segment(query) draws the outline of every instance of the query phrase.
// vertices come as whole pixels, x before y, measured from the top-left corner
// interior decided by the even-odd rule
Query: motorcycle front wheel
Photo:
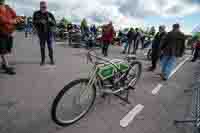
[[[87,88],[89,80],[87,79],[77,79],[79,80],[75,80],[66,85],[58,94],[54,100],[52,105],[51,114],[52,120],[57,124],[61,126],[67,126],[72,124],[78,121],[85,116],[92,107],[94,103],[96,96],[96,91],[95,87],[93,87]],[[84,87],[80,86],[83,85]]]

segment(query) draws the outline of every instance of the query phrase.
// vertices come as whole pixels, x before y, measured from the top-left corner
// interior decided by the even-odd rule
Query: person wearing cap
[[[164,39],[164,38],[166,35],[165,26],[160,26],[159,29],[159,31],[156,35],[153,41],[152,46],[152,65],[149,69],[149,71],[154,71],[156,69],[157,63],[159,59],[160,55],[160,45]]]
[[[49,52],[50,64],[53,65],[55,64],[54,60],[53,51],[53,46],[52,44],[53,40],[53,36],[54,30],[56,26],[56,21],[52,13],[47,10],[47,3],[45,1],[41,1],[40,4],[40,10],[35,12],[34,11],[33,18],[33,24],[37,32],[40,42],[41,57],[41,61],[40,65],[42,66],[45,65],[45,52],[46,42],[48,47]]]
[[[161,61],[160,59],[162,73],[160,75],[163,80],[168,80],[170,77],[170,75],[176,64],[176,58],[178,57],[182,57],[184,53],[185,47],[185,42],[186,38],[184,34],[180,31],[180,25],[178,24],[174,24],[173,27],[172,31],[169,32],[166,36],[162,44],[161,45]]]
[[[11,53],[12,51],[13,42],[13,38],[12,34],[15,30],[16,28],[16,24],[23,22],[23,19],[21,17],[17,17],[16,13],[10,6],[5,4],[5,0],[0,0],[0,54],[2,61],[2,69],[5,70],[6,73],[10,75],[14,75],[16,74],[13,68],[9,67],[8,59],[7,58],[7,54]]]

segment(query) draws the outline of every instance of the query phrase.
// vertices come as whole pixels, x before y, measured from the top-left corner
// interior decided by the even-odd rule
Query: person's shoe
[[[11,75],[16,75],[16,73],[13,68],[6,67],[8,68],[5,69],[5,73]]]
[[[192,59],[191,62],[195,62],[197,60]]]
[[[13,71],[14,68],[13,67],[9,67],[4,64],[3,63],[1,67],[3,70],[7,70],[7,68],[12,69]]]
[[[136,52],[132,52],[131,54],[136,55]]]
[[[55,63],[56,62],[52,61],[51,60],[50,65],[55,65]]]
[[[149,71],[153,72],[155,69],[156,68],[150,67],[149,66],[148,71]]]
[[[167,78],[162,74],[160,74],[160,78],[161,77],[163,81],[167,81]]]
[[[4,70],[8,67],[4,64],[2,64],[1,68]]]
[[[44,66],[45,64],[45,62],[41,62],[40,65],[40,66]]]

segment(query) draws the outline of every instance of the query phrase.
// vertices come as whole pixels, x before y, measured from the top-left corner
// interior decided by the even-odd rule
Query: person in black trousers
[[[195,49],[193,58],[192,58],[191,62],[195,62],[199,56],[200,54],[200,39],[197,39],[196,43],[195,44]]]
[[[108,23],[110,24],[104,26],[103,29],[102,42],[103,40],[102,53],[105,57],[108,56],[108,50],[109,46],[112,42],[114,38],[115,34],[114,28],[112,24],[112,22]]]
[[[137,50],[139,46],[139,44],[141,40],[141,34],[138,28],[135,29],[136,31],[134,39],[133,51],[132,54],[136,54]]]
[[[128,54],[130,54],[130,52],[133,42],[135,34],[134,30],[135,29],[131,28],[128,33],[127,35],[128,41],[128,47],[127,46],[122,53],[125,54],[126,54],[127,50],[127,47],[128,49]]]
[[[33,20],[33,24],[36,29],[40,42],[41,58],[41,62],[40,64],[41,66],[45,64],[45,52],[46,42],[48,47],[49,52],[50,64],[53,65],[55,64],[54,60],[53,51],[53,43],[52,45],[53,37],[53,31],[56,25],[56,21],[52,13],[48,12],[47,9],[47,3],[45,1],[41,1],[40,4],[40,10],[35,12],[34,11]]]
[[[150,69],[147,70],[152,71],[154,71],[156,69],[157,63],[159,59],[160,55],[160,46],[162,42],[162,41],[166,35],[165,28],[165,26],[160,26],[159,29],[159,31],[156,35],[153,41],[152,48],[152,66],[148,68]]]

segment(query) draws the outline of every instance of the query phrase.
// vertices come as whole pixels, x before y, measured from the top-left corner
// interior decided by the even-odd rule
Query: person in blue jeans
[[[40,4],[40,10],[35,12],[34,11],[33,20],[33,24],[37,32],[40,42],[41,57],[41,61],[40,65],[42,66],[45,65],[45,52],[46,42],[48,47],[49,53],[50,63],[51,65],[55,65],[53,53],[53,45],[52,45],[54,37],[54,32],[56,25],[56,21],[52,13],[50,13],[47,9],[47,3],[45,1],[41,1]]]
[[[186,37],[185,36],[180,30],[180,25],[178,24],[174,24],[173,26],[173,30],[168,33],[165,38],[162,44],[161,45],[161,61],[160,59],[161,67],[161,71],[162,71],[161,75],[160,75],[163,80],[168,80],[170,77],[171,72],[172,72],[176,65],[176,58],[178,57],[182,57],[184,53],[185,47],[185,41]]]
[[[27,19],[26,17],[25,28],[25,38],[29,37],[27,36],[30,35],[31,35],[32,29],[32,25],[31,18],[29,16]]]

